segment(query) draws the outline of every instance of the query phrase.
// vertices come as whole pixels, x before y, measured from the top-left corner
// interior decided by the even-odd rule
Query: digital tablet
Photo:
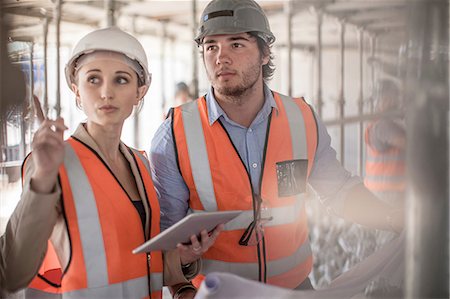
[[[160,250],[170,250],[175,249],[178,243],[190,243],[190,235],[199,235],[202,230],[212,231],[219,224],[228,222],[239,215],[242,211],[238,210],[236,211],[206,212],[194,213],[187,216],[153,238],[144,243],[132,251],[134,254],[138,253],[155,251]]]

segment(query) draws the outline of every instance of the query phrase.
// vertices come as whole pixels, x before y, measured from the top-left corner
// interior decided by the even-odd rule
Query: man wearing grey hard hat
[[[215,243],[203,256],[203,275],[218,271],[230,272],[243,277],[292,289],[305,289],[312,288],[308,278],[313,262],[309,243],[305,204],[307,183],[314,189],[331,212],[364,225],[389,230],[403,228],[403,214],[382,203],[366,189],[359,178],[353,176],[341,166],[330,143],[330,138],[322,122],[303,98],[294,99],[270,90],[267,84],[275,70],[271,48],[275,39],[266,16],[261,7],[254,0],[213,0],[206,7],[201,18],[196,41],[202,54],[205,68],[211,86],[207,94],[194,101],[173,109],[168,119],[161,125],[152,142],[151,155],[155,185],[159,192],[162,215],[161,222],[163,230],[183,218],[188,213],[199,213],[208,211],[244,210],[242,214],[227,224]]]

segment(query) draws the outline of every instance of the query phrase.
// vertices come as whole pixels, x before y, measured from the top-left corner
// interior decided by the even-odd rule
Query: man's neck
[[[256,117],[258,113],[262,108],[265,100],[263,85],[261,81],[261,84],[256,84],[252,88],[248,89],[245,93],[237,97],[233,97],[221,95],[215,92],[215,98],[218,103],[230,119],[239,124],[243,126],[248,128]]]

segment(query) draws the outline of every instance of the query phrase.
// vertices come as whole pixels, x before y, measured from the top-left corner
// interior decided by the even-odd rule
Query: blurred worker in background
[[[398,206],[402,206],[404,202],[405,192],[405,162],[406,130],[402,119],[398,119],[381,117],[367,126],[365,138],[367,146],[366,173],[364,181],[366,187],[383,200],[390,204]],[[377,94],[376,112],[381,113],[391,112],[400,110],[401,106],[399,89],[393,81],[385,79],[379,82]]]
[[[73,135],[64,142],[63,133],[67,128],[62,117],[55,120],[45,119],[35,134],[32,143],[33,151],[24,162],[23,191],[20,201],[9,221],[5,234],[0,239],[4,277],[0,277],[6,290],[12,292],[27,287],[26,296],[37,297],[47,296],[51,293],[87,298],[161,298],[163,284],[175,286],[178,291],[177,296],[193,297],[195,293],[189,281],[200,270],[198,260],[216,238],[218,230],[209,235],[204,231],[200,242],[195,235],[191,237],[192,245],[164,253],[158,251],[145,254],[132,254],[132,250],[160,232],[160,208],[149,170],[148,161],[141,152],[128,147],[120,141],[124,121],[141,105],[151,81],[146,55],[142,46],[134,37],[116,28],[112,27],[91,32],[78,42],[66,67],[66,80],[75,95],[77,105],[87,116],[86,122],[80,124]]]
[[[180,82],[176,84],[175,88],[174,103],[174,107],[184,104],[193,100],[189,90],[189,88],[187,84],[183,82]]]
[[[206,95],[196,100],[173,109],[169,118],[161,125],[152,142],[151,152],[152,170],[156,187],[160,194],[160,203],[163,214],[161,221],[162,229],[166,229],[190,212],[237,210],[245,210],[244,214],[227,224],[215,243],[203,256],[202,274],[218,271],[230,272],[243,277],[293,289],[312,289],[308,276],[314,264],[308,237],[308,224],[305,209],[306,185],[310,184],[330,211],[342,217],[369,227],[400,230],[403,225],[402,211],[395,210],[379,200],[365,187],[360,178],[353,176],[340,165],[325,126],[303,98],[293,99],[271,90],[267,85],[275,70],[271,50],[275,37],[270,29],[268,19],[259,5],[254,0],[212,0],[203,11],[196,40],[202,54],[205,68],[211,87]]]

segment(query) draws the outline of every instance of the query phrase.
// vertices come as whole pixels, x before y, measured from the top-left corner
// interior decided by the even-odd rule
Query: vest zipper
[[[261,241],[257,244],[258,266],[258,279],[260,282],[267,283],[267,269],[266,258],[265,237],[263,237]],[[254,220],[257,219],[257,216],[255,194],[252,183],[251,176],[244,162],[232,140],[228,132],[220,119],[218,119],[219,124],[221,125],[235,151],[241,162],[244,168],[248,178],[252,194],[252,198],[253,212]],[[259,190],[259,194],[261,194],[262,186],[261,184],[264,171],[266,153],[267,151],[267,145],[271,122],[272,110],[268,118],[268,122],[266,130],[266,136],[264,150],[262,159]]]

